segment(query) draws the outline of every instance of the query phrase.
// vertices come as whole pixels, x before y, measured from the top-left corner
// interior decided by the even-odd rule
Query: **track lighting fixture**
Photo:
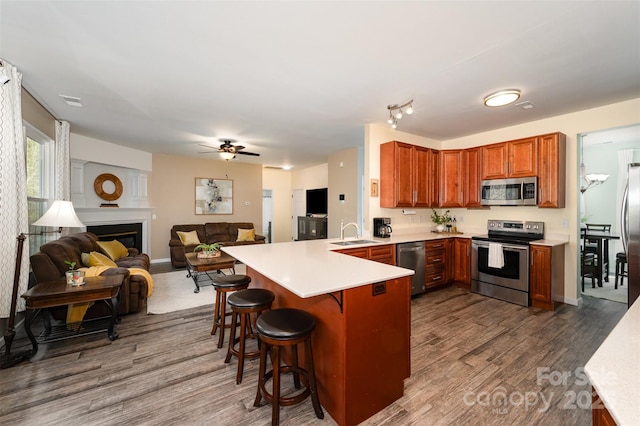
[[[404,114],[403,113],[403,107],[405,113],[410,116],[413,112],[413,106],[412,108],[413,99],[401,105],[393,104],[386,105],[389,112],[389,117],[387,121],[391,126],[392,128],[396,129],[398,120],[402,118]]]

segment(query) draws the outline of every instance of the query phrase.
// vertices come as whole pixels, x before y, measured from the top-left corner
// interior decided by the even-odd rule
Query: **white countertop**
[[[374,283],[413,275],[415,271],[333,252],[332,250],[365,247],[369,245],[341,246],[330,243],[340,240],[334,239],[318,240],[222,247],[222,250],[266,277],[302,298],[306,298]],[[386,241],[388,239],[376,239]]]
[[[640,298],[631,307],[615,327],[585,366],[585,372],[590,381],[618,426],[637,425],[640,418],[640,406],[639,402],[640,390]]]

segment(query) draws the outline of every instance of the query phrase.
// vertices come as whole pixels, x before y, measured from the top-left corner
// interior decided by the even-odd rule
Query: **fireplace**
[[[142,223],[121,223],[123,224],[118,224],[87,226],[87,231],[96,234],[99,241],[108,241],[119,240],[126,248],[136,248],[139,252],[143,252],[143,246]]]

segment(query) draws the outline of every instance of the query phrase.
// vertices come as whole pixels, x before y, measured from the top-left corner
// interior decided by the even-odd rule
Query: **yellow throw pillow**
[[[177,234],[181,242],[185,245],[199,245],[200,243],[197,233],[197,231],[193,230],[195,231],[184,232],[180,231],[176,231]]]
[[[116,240],[108,242],[104,241],[98,241],[97,243],[103,253],[107,255],[111,260],[116,261],[121,258],[128,256],[128,250],[123,244]]]
[[[101,266],[111,267],[115,268],[119,266],[108,257],[103,254],[98,252],[93,251],[89,253],[82,253],[81,258],[83,264],[88,267]]]
[[[238,229],[238,234],[237,241],[255,241],[255,229]]]

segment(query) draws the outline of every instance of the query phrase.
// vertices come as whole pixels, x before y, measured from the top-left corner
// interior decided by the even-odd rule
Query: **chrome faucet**
[[[344,229],[350,226],[354,226],[356,230],[356,240],[359,236],[359,226],[354,222],[350,222],[346,224],[344,224],[344,220],[341,220],[340,227],[340,240],[344,240]]]

